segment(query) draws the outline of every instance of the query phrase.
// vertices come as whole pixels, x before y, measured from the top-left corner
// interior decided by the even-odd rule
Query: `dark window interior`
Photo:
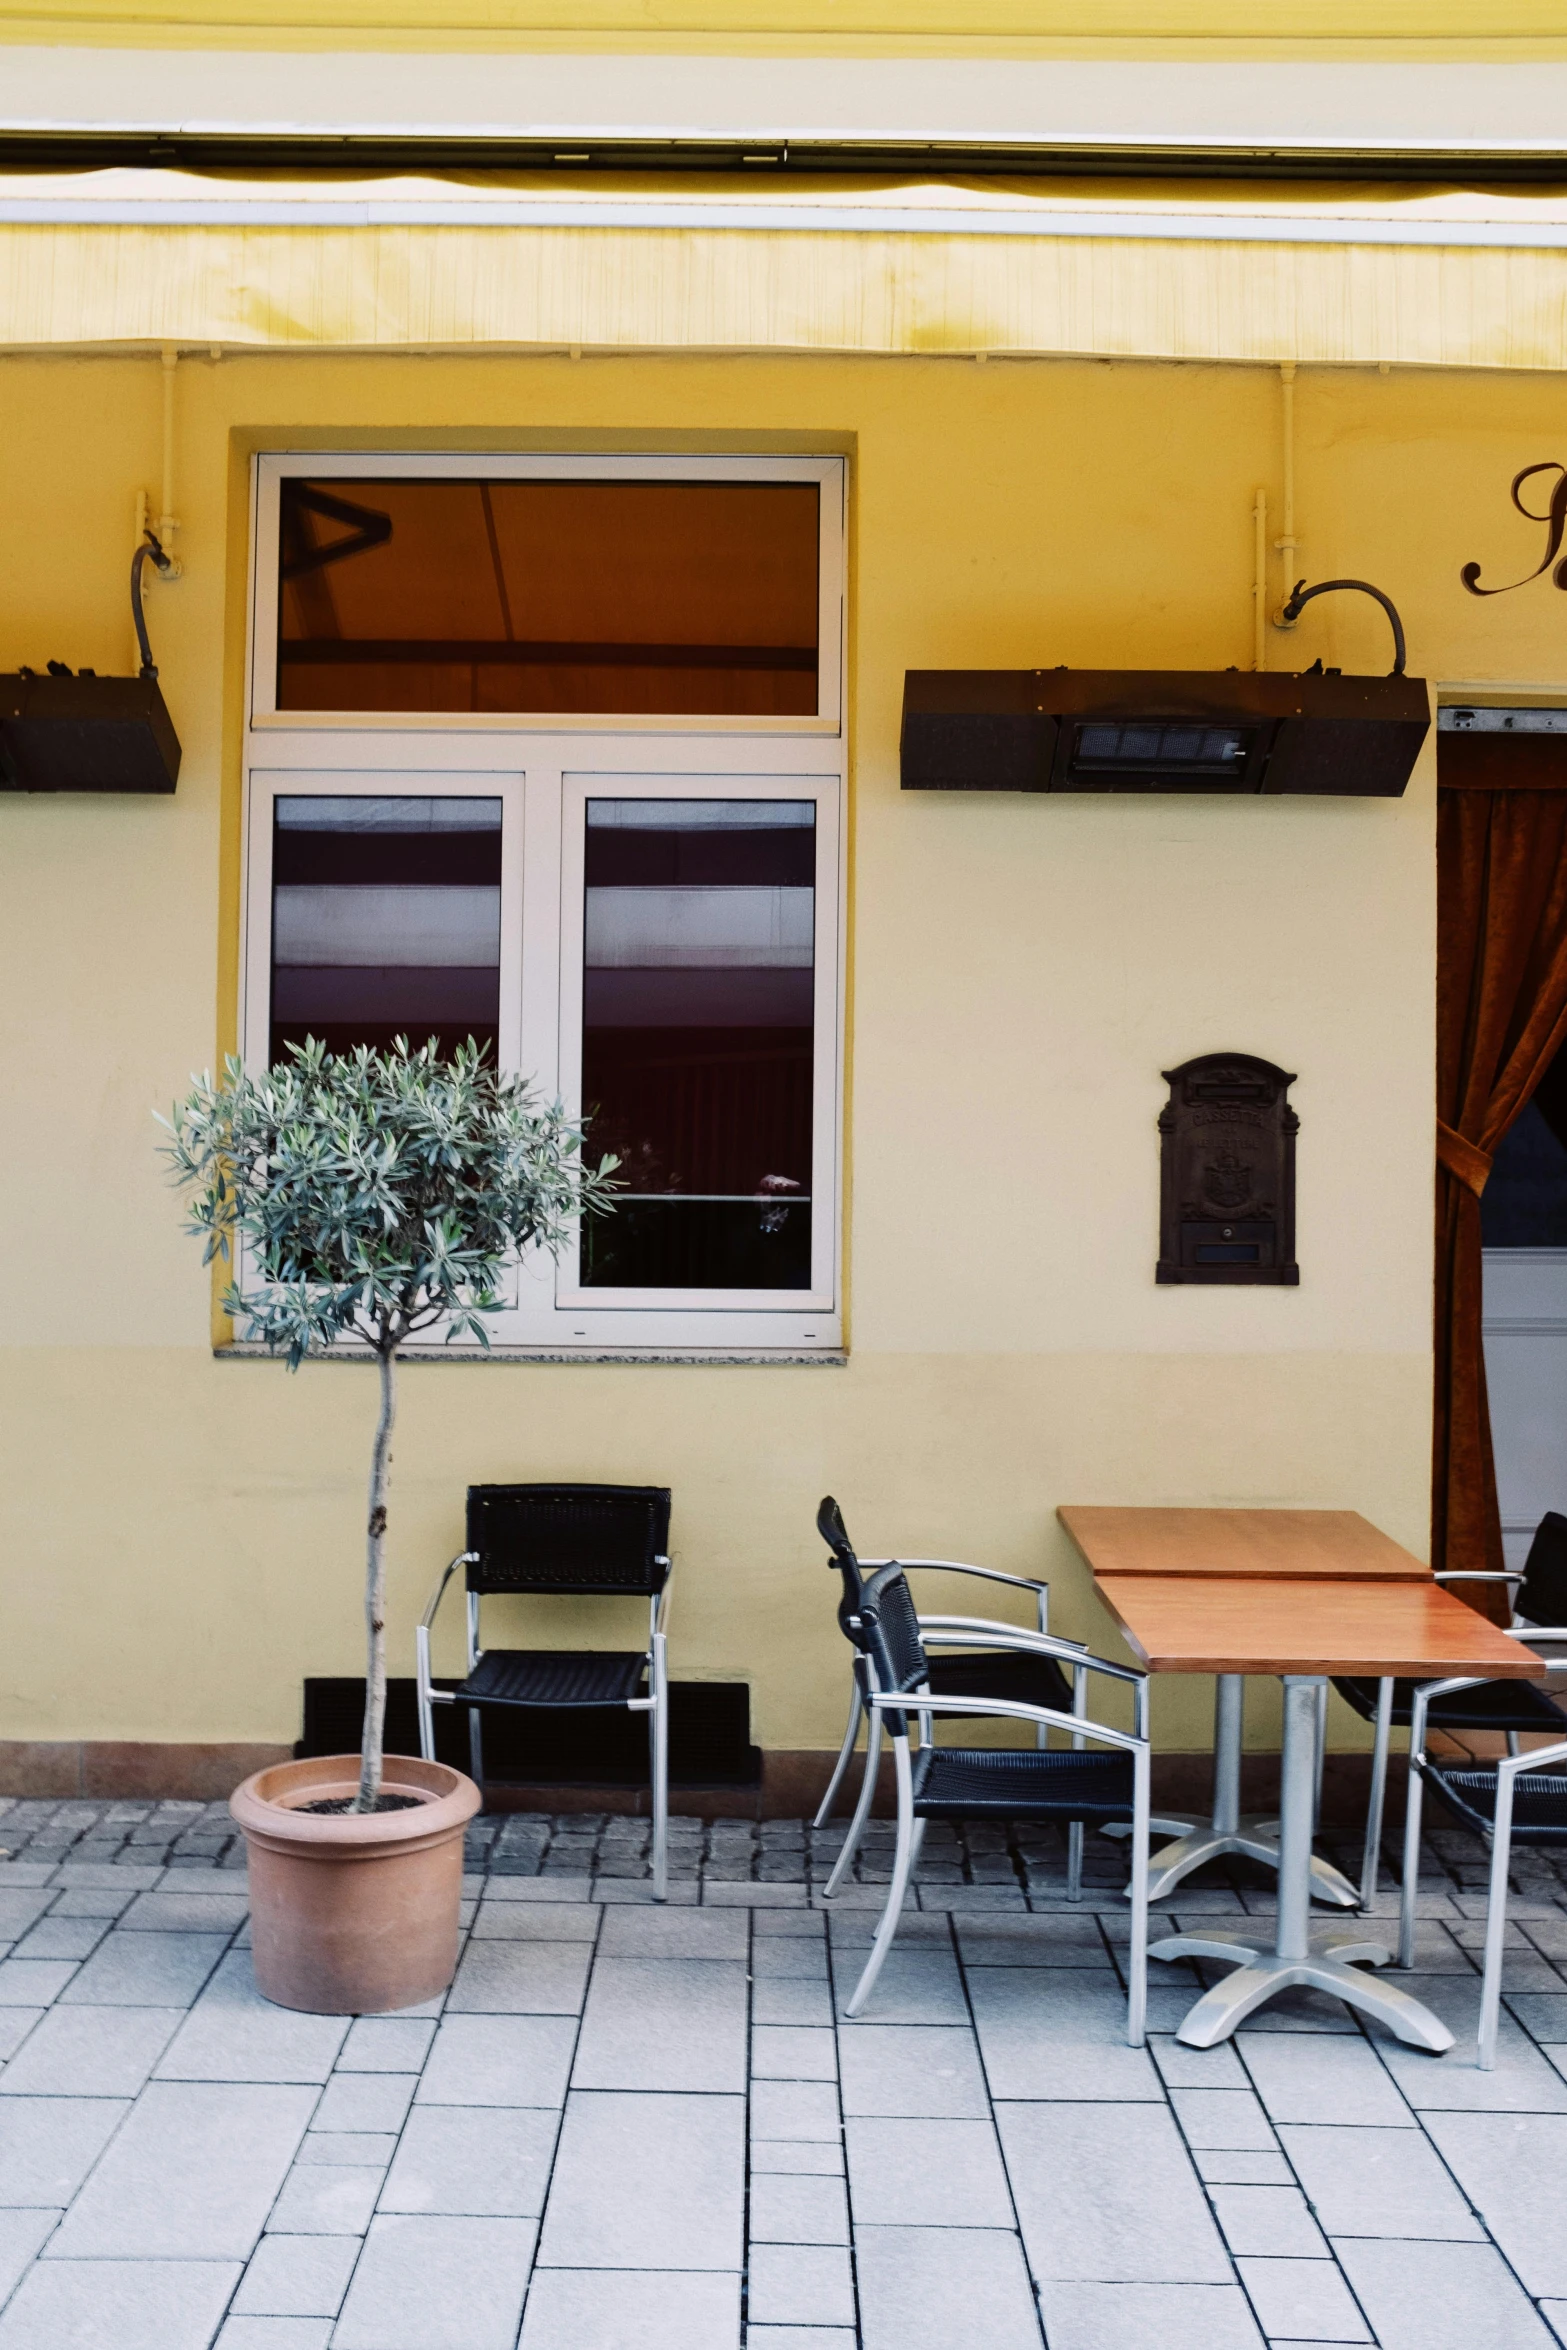
[[[584,1228],[581,1278],[588,1287],[805,1289],[810,1282],[815,828],[812,802],[594,800],[587,809],[583,1085],[592,1154],[616,1152],[625,1189],[613,1214]]]
[[[1483,1246],[1490,1248],[1567,1247],[1567,1053],[1559,1053],[1528,1105],[1499,1145],[1481,1200]]]
[[[273,855],[273,960],[269,1060],[279,1061],[287,1044],[313,1034],[339,1053],[362,1043],[385,1048],[400,1034],[417,1046],[434,1037],[447,1054],[469,1036],[495,1050],[499,1009],[501,801],[492,797],[282,796],[275,803]]]
[[[285,479],[281,486],[277,701],[279,709],[447,712],[558,712],[740,716],[813,715],[817,712],[819,491],[815,483],[612,480]]]

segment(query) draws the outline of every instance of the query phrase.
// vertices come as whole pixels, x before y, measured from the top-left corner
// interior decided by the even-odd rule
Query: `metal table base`
[[[1236,1963],[1237,1971],[1205,1992],[1185,2018],[1177,2036],[1185,2045],[1213,2047],[1274,1995],[1297,1985],[1323,1990],[1381,2021],[1405,2043],[1439,2054],[1453,2045],[1453,2036],[1433,2013],[1408,1994],[1357,1969],[1390,1964],[1392,1953],[1380,1943],[1344,1932],[1331,1933],[1313,1943],[1310,1925],[1312,1838],[1315,1814],[1320,1677],[1286,1676],[1285,1692],[1277,1920],[1272,1949],[1257,1939],[1221,1931],[1177,1933],[1150,1945],[1151,1958],[1203,1957]]]
[[[1279,1821],[1266,1815],[1242,1815],[1239,1808],[1245,1683],[1240,1675],[1220,1675],[1216,1679],[1213,1806],[1211,1823],[1155,1821],[1155,1832],[1174,1832],[1176,1840],[1150,1855],[1148,1900],[1157,1901],[1199,1866],[1227,1855],[1238,1854],[1275,1869],[1279,1867]],[[1312,1853],[1310,1864],[1311,1894],[1317,1900],[1344,1908],[1358,1907],[1360,1895],[1352,1883],[1328,1863]],[[1130,1832],[1114,1825],[1103,1832],[1112,1835]]]

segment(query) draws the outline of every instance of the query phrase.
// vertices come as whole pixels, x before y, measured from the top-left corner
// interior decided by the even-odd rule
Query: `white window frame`
[[[266,1067],[270,1010],[273,804],[278,795],[499,797],[503,805],[499,1060],[580,1109],[584,812],[587,798],[811,798],[817,803],[812,1268],[810,1291],[646,1292],[580,1288],[575,1245],[558,1264],[534,1251],[516,1271],[509,1305],[489,1323],[495,1350],[586,1356],[626,1353],[812,1355],[841,1349],[843,978],[845,756],[841,709],[843,621],[843,460],[433,456],[342,457],[317,451],[256,459],[250,723],[246,730],[240,1036],[247,1067]],[[816,719],[601,718],[556,714],[278,713],[274,706],[278,482],[285,476],[542,474],[821,480],[822,694]],[[410,1352],[446,1352],[438,1336]]]

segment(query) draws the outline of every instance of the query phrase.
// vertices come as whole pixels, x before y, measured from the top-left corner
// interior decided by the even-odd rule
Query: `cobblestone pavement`
[[[674,1822],[671,1902],[648,1902],[645,1821],[579,1815],[486,1817],[473,1826],[459,1975],[445,1999],[396,2018],[308,2017],[266,2006],[249,1978],[242,1855],[222,1805],[11,1802],[0,1821],[0,2350],[519,2350],[586,2350],[1225,2350],[1378,2343],[1388,2350],[1543,2350],[1567,2341],[1567,1883],[1536,1856],[1518,1856],[1501,2058],[1491,2076],[1472,2068],[1484,1864],[1471,1839],[1435,1833],[1425,1853],[1416,1990],[1460,2035],[1442,2060],[1405,2051],[1328,2000],[1295,1993],[1213,2052],[1183,2049],[1172,2036],[1200,1980],[1192,1967],[1152,1967],[1150,2049],[1125,2048],[1123,1857],[1094,1840],[1085,1902],[1068,1906],[1060,1840],[988,1829],[932,1836],[915,1900],[865,2021],[834,2021],[863,1959],[890,1853],[884,1828],[827,1917],[816,1893],[838,1843],[795,1822]],[[1180,1887],[1175,1918],[1269,1912],[1268,1880],[1245,1869]]]

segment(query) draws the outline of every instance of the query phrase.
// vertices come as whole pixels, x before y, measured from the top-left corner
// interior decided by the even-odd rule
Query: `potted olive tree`
[[[456,1962],[463,1828],[482,1802],[474,1782],[445,1765],[383,1754],[386,1692],[385,1574],[389,1478],[399,1352],[413,1336],[436,1329],[486,1345],[506,1269],[533,1245],[558,1253],[578,1217],[608,1207],[613,1160],[585,1167],[582,1131],[518,1077],[501,1075],[472,1039],[445,1060],[434,1043],[333,1055],[311,1038],[265,1075],[252,1078],[232,1056],[219,1083],[204,1075],[164,1123],[173,1179],[193,1194],[187,1229],[205,1238],[205,1263],[243,1243],[242,1281],[230,1282],[224,1309],[292,1369],[345,1341],[369,1352],[378,1370],[379,1405],[370,1455],[365,1555],[366,1701],[360,1754],[275,1765],[242,1783],[230,1806],[248,1841],[255,1973],[263,1993],[283,2005],[321,2012],[376,2012],[419,2003],[446,1986]]]

